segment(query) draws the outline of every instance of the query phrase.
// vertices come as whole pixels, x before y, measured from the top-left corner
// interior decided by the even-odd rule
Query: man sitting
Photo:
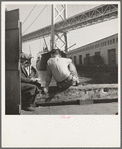
[[[33,109],[32,106],[34,106],[36,95],[40,93],[41,91],[40,89],[41,85],[38,81],[38,78],[30,78],[25,68],[29,66],[30,66],[31,62],[31,57],[30,57],[24,53],[21,53],[20,57],[21,61],[21,66],[20,64],[21,70],[21,93],[22,97],[21,95],[22,99],[21,97],[22,101],[22,109],[29,110]]]
[[[77,85],[79,84],[79,80],[76,68],[75,68],[74,64],[73,64],[71,59],[67,58],[65,58],[61,57],[61,53],[59,49],[53,49],[51,52],[51,57],[47,62],[47,71],[46,84],[44,88],[44,92],[47,93],[49,89],[49,85],[51,81],[52,77],[52,75],[57,83],[57,86],[61,89],[66,89],[72,85]]]

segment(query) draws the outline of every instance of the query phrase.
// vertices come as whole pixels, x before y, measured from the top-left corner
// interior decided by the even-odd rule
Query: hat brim
[[[20,56],[21,59],[26,59],[27,60],[32,58],[32,56],[28,56],[27,54],[23,53],[21,53]]]

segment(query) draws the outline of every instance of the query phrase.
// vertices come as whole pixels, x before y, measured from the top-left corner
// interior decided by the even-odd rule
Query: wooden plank
[[[51,106],[58,105],[87,105],[91,104],[104,103],[118,102],[118,98],[113,98],[111,99],[93,99],[85,100],[79,99],[75,99],[71,101],[55,101],[45,102],[45,100],[43,100],[39,102],[38,101],[34,104],[36,104],[36,107],[41,106],[49,106],[53,105]]]
[[[87,100],[78,100],[80,105],[89,104],[93,104],[93,100],[91,99]]]
[[[21,96],[20,77],[20,71],[18,70],[19,58],[19,38],[20,34],[19,27],[20,29],[19,22],[19,9],[17,10],[7,11],[5,14],[6,22],[5,41],[5,59],[6,65],[5,82],[5,102],[6,106],[5,108],[5,112],[7,115],[10,114],[15,115],[20,114],[20,104],[21,106],[20,100]]]
[[[6,82],[5,84],[6,88],[5,92],[6,98],[6,114],[19,114],[20,97],[20,80],[18,79],[20,76],[20,75],[19,71],[12,71],[6,70],[6,78],[5,82]]]
[[[109,99],[97,99],[99,100],[95,99],[94,98],[93,103],[107,103],[114,102],[118,102],[118,98],[113,98]]]
[[[6,31],[6,35],[5,48],[5,60],[9,62],[11,61],[18,62],[19,60],[19,29],[13,29],[15,30],[10,30]]]
[[[8,11],[4,12],[7,13],[5,15],[5,19],[6,23],[17,21],[19,20],[19,9],[14,9],[16,10]]]
[[[19,35],[19,54],[23,53],[22,52],[22,23],[20,22]]]
[[[9,61],[11,62],[7,61],[6,66],[6,70],[18,70],[19,68],[18,63],[17,62],[13,62]]]
[[[96,84],[87,84],[89,85],[80,86],[82,85],[77,86],[77,90],[78,89],[82,89],[83,91],[83,89],[88,90],[96,89],[109,88],[114,88],[118,89],[118,84],[98,84],[100,85]],[[70,88],[72,89],[76,88],[75,86],[71,86]]]
[[[12,22],[6,23],[6,27],[5,28],[6,32],[8,30],[16,29],[19,28],[20,24],[20,22],[19,21],[16,21]]]

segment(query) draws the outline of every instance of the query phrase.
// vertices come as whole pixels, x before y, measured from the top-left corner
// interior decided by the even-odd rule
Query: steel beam
[[[91,25],[106,21],[117,18],[118,16],[118,5],[116,4],[109,4],[107,5],[101,5],[92,9],[89,10],[81,13],[77,15],[71,17],[65,20],[55,23],[55,31],[57,34],[62,33],[66,33],[72,30],[76,30],[76,29],[85,27]],[[22,42],[26,42],[32,40],[40,38],[44,36],[48,36],[51,35],[51,25],[46,27],[45,27],[36,31],[30,33],[23,36],[22,37]]]

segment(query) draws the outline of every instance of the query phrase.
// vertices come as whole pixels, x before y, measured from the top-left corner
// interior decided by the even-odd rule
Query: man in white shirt
[[[49,85],[51,81],[52,77],[52,75],[57,83],[57,86],[62,89],[65,89],[71,86],[72,85],[78,85],[79,83],[79,81],[77,71],[73,63],[72,64],[72,60],[68,58],[65,58],[61,57],[61,53],[59,49],[53,49],[51,52],[51,57],[47,62],[47,71],[46,84],[44,90],[45,93],[47,93],[49,88]]]

